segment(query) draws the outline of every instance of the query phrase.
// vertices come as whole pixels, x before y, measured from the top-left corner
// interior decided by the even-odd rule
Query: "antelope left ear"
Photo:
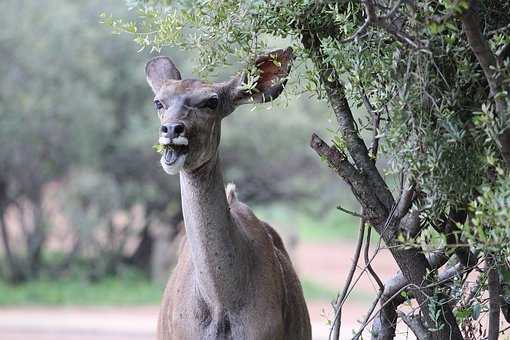
[[[181,75],[179,71],[175,65],[170,58],[163,56],[159,56],[150,60],[146,65],[145,69],[146,77],[147,81],[153,90],[156,95],[166,80],[170,79],[179,80],[181,79]]]
[[[232,97],[234,106],[250,103],[262,103],[271,101],[277,98],[282,92],[285,86],[294,58],[293,49],[289,47],[285,49],[280,49],[258,57],[255,61],[256,74],[253,77],[253,81],[246,73],[239,76],[237,80],[237,85],[233,89]]]

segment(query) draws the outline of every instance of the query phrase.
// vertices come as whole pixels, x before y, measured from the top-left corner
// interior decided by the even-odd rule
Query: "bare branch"
[[[400,294],[403,291],[409,286],[409,281],[404,276],[401,271],[396,274],[396,275],[385,283],[385,288],[381,300],[381,309],[379,315],[374,322],[372,330],[372,333],[379,335],[375,339],[393,339],[395,335],[395,330],[397,318],[397,314],[396,310],[398,306],[405,302],[406,298]],[[431,269],[436,269],[441,267],[448,261],[448,257],[442,252],[437,252],[430,255],[428,261],[430,264]]]
[[[414,184],[409,180],[407,180],[405,186],[402,190],[402,194],[397,206],[396,210],[396,214],[397,218],[401,218],[405,216],[408,212],[412,205],[413,201],[415,197],[415,191]]]
[[[337,209],[350,215],[357,217],[362,218],[362,215],[358,214],[358,213],[351,211],[340,206],[337,206]]]
[[[385,288],[380,300],[381,306],[380,310],[372,325],[372,329],[373,339],[381,340],[392,339],[395,337],[395,331],[397,319],[397,307],[401,304],[405,302],[405,298],[400,293],[407,287],[407,281],[400,271],[391,279],[385,283]]]
[[[488,32],[487,33],[488,36],[491,36],[496,34],[503,33],[508,30],[510,30],[510,24],[507,25],[494,30],[492,30]]]
[[[381,298],[384,291],[384,286],[381,280],[377,274],[373,269],[371,265],[371,260],[369,257],[370,242],[371,234],[371,228],[369,225],[367,232],[366,240],[364,250],[364,260],[366,268],[374,279],[379,287],[378,293],[375,300],[373,302],[367,313],[360,329],[353,338],[353,340],[357,340],[361,335],[363,331],[368,324],[371,317],[375,309]]]
[[[388,13],[381,17],[381,19],[391,19],[396,13],[399,8],[405,1],[406,0],[397,0],[394,5],[390,10]]]
[[[381,216],[386,216],[393,205],[394,201],[393,197],[385,182],[371,158],[368,150],[356,127],[354,118],[346,96],[345,89],[334,67],[323,59],[320,39],[316,36],[303,31],[302,42],[306,49],[310,51],[312,59],[318,69],[321,82],[328,97],[328,100],[335,114],[340,132],[345,142],[349,154],[352,158],[356,167],[361,173],[365,175],[372,188],[371,193],[373,198],[381,202],[387,212]],[[371,6],[373,5],[371,0],[366,0],[366,6]]]
[[[426,328],[425,328],[421,319],[419,316],[410,316],[402,312],[398,312],[398,315],[411,330],[414,333],[418,340],[430,340],[431,338],[429,333]]]
[[[381,217],[386,215],[385,209],[373,194],[373,188],[365,176],[361,175],[347,159],[346,155],[342,153],[336,148],[331,147],[318,136],[313,134],[310,144],[312,149],[322,158],[326,160],[328,164],[351,188],[354,194],[362,206],[367,217],[371,219],[371,222],[381,223]]]
[[[382,28],[400,42],[414,49],[425,49],[425,47],[420,41],[416,42],[410,35],[398,28],[392,23],[391,18],[396,14],[398,9],[404,1],[402,0],[398,0],[388,13],[382,16],[377,16],[374,2],[371,0],[362,0],[365,10],[366,18],[364,22],[352,35],[347,38],[340,40],[341,43],[346,43],[357,39],[364,33],[371,24],[378,27]]]
[[[487,41],[483,36],[480,28],[479,7],[477,0],[470,0],[468,9],[463,14],[461,18],[464,30],[470,46],[482,68],[490,87],[492,96],[496,96],[500,89],[500,81],[496,74],[495,68],[497,65],[497,59],[491,50]],[[496,104],[500,107],[497,108],[498,112],[503,112],[507,104],[502,100],[496,99]]]
[[[378,286],[381,293],[384,289],[384,285],[379,277],[372,267],[371,265],[371,261],[369,257],[370,242],[371,234],[371,229],[372,229],[369,225],[367,232],[366,240],[364,250],[364,259],[365,265],[367,269],[376,282]]]
[[[390,34],[397,40],[402,43],[409,46],[414,49],[420,50],[424,50],[427,48],[422,43],[418,41],[418,42],[414,41],[412,37],[408,34],[398,29],[392,24],[384,20],[377,20],[377,26],[386,30]]]
[[[356,248],[351,268],[348,274],[344,288],[341,295],[338,296],[334,306],[335,314],[332,327],[330,333],[329,340],[338,340],[340,332],[341,320],[342,307],[352,282],[353,277],[356,270],[358,261],[360,256],[364,237],[365,224],[365,220],[362,218],[360,222],[360,226],[358,239]]]
[[[500,284],[499,275],[497,271],[496,262],[493,254],[488,254],[486,258],[486,263],[488,274],[488,281],[489,303],[489,319],[488,340],[497,340],[499,336],[500,310],[500,302],[501,288]]]
[[[496,106],[496,114],[503,115],[507,109],[507,104],[506,99],[497,94],[502,92],[501,79],[497,72],[498,62],[502,58],[497,58],[490,48],[487,40],[483,35],[480,27],[479,6],[477,0],[470,0],[468,9],[463,14],[461,18],[466,36],[470,46],[478,61],[481,66],[490,88],[491,95],[494,99]],[[508,168],[510,165],[510,128],[506,128],[499,137],[499,141],[501,145],[501,151]]]
[[[370,24],[370,22],[367,18],[363,24],[350,36],[347,38],[343,39],[339,42],[344,43],[345,43],[353,41],[363,34],[366,30]]]
[[[358,340],[361,336],[364,330],[372,318],[372,316],[376,307],[380,300],[384,290],[380,290],[377,295],[372,304],[367,312],[367,313],[361,327],[359,331],[354,335],[353,340]]]

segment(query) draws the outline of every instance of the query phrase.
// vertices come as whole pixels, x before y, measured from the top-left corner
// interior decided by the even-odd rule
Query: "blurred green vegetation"
[[[36,280],[17,285],[10,285],[0,280],[0,306],[52,305],[114,306],[135,305],[156,305],[160,303],[164,288],[163,285],[150,281],[142,272],[125,267],[118,275],[104,278],[96,282],[85,281],[82,275],[74,275],[69,277],[57,279],[49,277],[42,277]],[[312,279],[304,278],[301,283],[307,300],[330,300],[335,296],[335,292]]]
[[[0,280],[0,305],[104,305],[134,305],[159,304],[164,287],[151,281],[141,272],[134,270],[127,269],[119,272],[116,276],[106,277],[96,282],[85,281],[83,276],[77,275],[59,279],[48,277],[42,277],[36,280],[13,286]]]
[[[337,292],[322,285],[314,279],[304,278],[301,282],[305,297],[308,301],[319,300],[328,301],[332,301],[337,296]],[[373,299],[373,294],[365,291],[355,289],[350,292],[349,297],[349,301],[368,302]]]
[[[46,279],[52,272],[71,281],[62,283],[63,292],[79,280],[72,275],[77,268],[85,273],[82,278],[84,282],[106,278],[98,287],[112,285],[111,277],[122,276],[124,266],[140,268],[148,278],[155,270],[152,265],[155,244],[168,239],[169,254],[181,220],[179,179],[165,174],[159,166],[159,157],[152,147],[158,137],[158,120],[152,102],[153,96],[145,80],[144,64],[154,53],[139,50],[131,37],[113,35],[110,27],[100,24],[100,12],[131,18],[136,13],[127,11],[124,2],[95,0],[59,1],[6,0],[0,15],[6,28],[0,36],[0,121],[0,231],[0,281],[21,282],[35,280],[33,289],[61,289]],[[225,179],[236,183],[241,199],[257,209],[262,218],[297,234],[301,241],[335,240],[353,235],[356,228],[353,219],[335,209],[338,204],[352,206],[353,197],[308,146],[312,131],[327,132],[334,127],[330,111],[325,103],[304,95],[296,95],[296,87],[289,84],[285,94],[272,104],[242,107],[226,119],[222,127],[221,157],[224,163]],[[195,77],[193,56],[168,47],[160,52],[172,57],[185,78]],[[219,82],[227,79],[249,60],[236,60],[236,66],[228,65],[217,73]],[[299,83],[302,65],[293,69],[294,84]],[[59,252],[58,261],[47,259],[46,254]],[[280,47],[288,42],[279,40],[272,42]]]
[[[301,280],[301,284],[303,289],[304,295],[306,300],[332,300],[336,294],[333,290],[331,290],[312,279],[306,278]]]
[[[323,214],[280,203],[269,206],[261,206],[254,209],[258,217],[268,222],[274,227],[280,230],[291,232],[297,232],[301,240],[309,242],[334,242],[340,240],[350,240],[355,238],[358,232],[359,219],[355,217],[339,211],[335,209],[326,210]]]

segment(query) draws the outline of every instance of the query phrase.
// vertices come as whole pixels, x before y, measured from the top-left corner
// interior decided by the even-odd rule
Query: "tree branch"
[[[407,180],[405,186],[402,190],[402,194],[397,206],[396,211],[396,215],[399,219],[405,216],[408,212],[412,205],[413,201],[415,198],[415,189],[414,185],[411,181]]]
[[[420,249],[407,247],[399,242],[395,236],[400,232],[399,220],[395,218],[395,202],[392,195],[370,156],[368,150],[355,125],[353,116],[348,103],[343,85],[333,66],[325,61],[320,40],[314,30],[307,28],[306,17],[301,24],[302,43],[317,68],[321,82],[337,120],[341,134],[345,142],[346,148],[353,160],[356,168],[348,161],[344,153],[335,148],[331,148],[316,135],[312,136],[311,147],[320,155],[327,160],[329,164],[350,186],[361,205],[367,219],[376,229],[388,247],[407,281],[414,286],[413,291],[418,302],[422,307],[425,320],[430,329],[437,327],[436,321],[445,326],[432,332],[434,339],[442,339],[446,337],[453,339],[463,339],[450,307],[444,305],[437,321],[430,317],[436,311],[429,309],[434,307],[429,297],[433,296],[443,300],[432,288],[427,288],[431,282],[427,274],[430,270],[428,261]],[[318,33],[328,37],[328,32]],[[367,0],[365,4],[372,2]]]
[[[362,218],[363,216],[358,213],[354,212],[344,208],[341,206],[337,206],[337,209],[352,216],[359,217],[357,218]]]
[[[331,168],[350,186],[352,191],[362,206],[366,216],[372,221],[381,222],[381,216],[385,216],[385,210],[380,201],[373,196],[373,188],[365,176],[361,175],[347,159],[346,155],[342,153],[336,148],[331,147],[318,136],[313,134],[310,144],[311,148],[322,158],[326,160]]]
[[[384,291],[384,285],[379,277],[372,267],[371,264],[371,259],[369,258],[369,254],[371,234],[371,228],[372,227],[368,226],[365,245],[364,250],[364,258],[365,266],[369,272],[376,282],[379,288],[376,298],[373,302],[367,313],[360,329],[353,338],[353,340],[359,339],[363,331],[368,324],[371,317],[375,309],[381,298]]]
[[[347,277],[342,294],[338,296],[334,306],[335,311],[335,315],[330,333],[329,340],[338,340],[339,338],[341,322],[341,316],[342,308],[347,296],[347,294],[351,285],[354,274],[356,270],[358,261],[360,256],[364,237],[365,223],[364,217],[360,221],[360,226],[358,239],[356,248],[353,260],[352,265]]]
[[[304,46],[309,52],[310,56],[316,67],[319,73],[319,77],[327,95],[330,104],[336,117],[340,132],[344,140],[349,154],[352,158],[357,169],[366,176],[372,187],[372,195],[376,197],[383,205],[387,211],[386,216],[393,204],[394,200],[392,195],[370,156],[369,152],[355,125],[355,121],[346,96],[344,86],[341,82],[337,73],[332,65],[324,61],[321,47],[321,43],[318,37],[312,34],[307,31],[303,31],[302,41]],[[367,0],[368,3],[372,2]]]
[[[507,104],[506,100],[503,96],[497,95],[503,90],[501,86],[501,80],[497,70],[498,66],[498,59],[491,50],[486,38],[482,34],[480,26],[479,7],[477,0],[470,0],[469,4],[469,8],[465,11],[461,17],[463,28],[469,44],[483,71],[486,79],[489,85],[491,97],[493,97],[496,105],[496,113],[501,116],[505,114],[507,109]],[[499,139],[501,146],[502,155],[508,167],[510,167],[510,128],[507,128],[500,134]]]
[[[488,274],[488,281],[489,303],[489,317],[488,340],[497,340],[499,336],[500,310],[500,302],[501,288],[500,283],[499,276],[496,265],[496,261],[493,254],[488,254],[486,258],[486,262]]]
[[[450,211],[450,213],[439,226],[433,224],[434,229],[440,233],[445,234],[447,244],[453,248],[457,257],[462,264],[467,267],[474,266],[478,262],[477,256],[470,251],[469,246],[463,245],[459,245],[459,236],[461,232],[457,225],[465,222],[467,217],[467,212],[464,210],[458,210],[456,211]]]
[[[430,336],[428,331],[424,326],[421,317],[417,316],[409,316],[403,312],[399,312],[398,315],[417,337],[417,340],[430,340]]]
[[[372,329],[372,334],[379,334],[372,339],[383,340],[387,340],[395,338],[395,330],[397,318],[397,307],[406,301],[405,297],[399,293],[405,290],[405,288],[409,285],[409,281],[404,276],[402,272],[398,272],[395,276],[386,282],[384,286],[385,288],[381,298],[381,303],[382,307],[378,317],[374,321]],[[437,269],[443,266],[448,260],[448,258],[444,252],[438,252],[431,255],[428,260],[431,270]]]
[[[371,0],[362,0],[365,10],[366,18],[362,25],[350,36],[347,38],[340,40],[341,43],[345,43],[350,42],[356,39],[365,32],[370,25],[373,25],[383,29],[398,41],[414,49],[424,49],[425,47],[421,41],[416,42],[412,37],[401,29],[397,28],[391,20],[393,16],[397,13],[397,11],[404,1],[402,0],[398,0],[388,13],[378,17],[376,13],[375,3]]]

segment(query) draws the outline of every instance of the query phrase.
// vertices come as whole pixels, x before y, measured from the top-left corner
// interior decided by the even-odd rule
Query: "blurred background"
[[[3,0],[0,15],[0,216],[0,339],[154,339],[159,302],[165,283],[176,261],[176,250],[182,225],[178,177],[166,176],[159,164],[159,156],[152,148],[158,137],[158,121],[152,102],[152,94],[144,78],[144,66],[151,54],[139,50],[131,37],[112,35],[110,28],[100,24],[100,13],[106,12],[122,17],[130,16],[124,1],[102,0]],[[226,180],[237,184],[240,197],[253,208],[258,216],[272,224],[282,235],[302,282],[312,319],[316,340],[326,337],[331,310],[330,303],[341,288],[352,257],[358,223],[356,218],[335,209],[338,205],[355,211],[357,207],[350,192],[307,145],[311,134],[315,130],[326,136],[334,126],[329,108],[315,99],[302,96],[289,96],[272,105],[240,108],[223,123],[221,150]],[[347,335],[364,313],[376,291],[368,279],[362,278],[345,311]],[[185,77],[193,77],[189,55],[173,50],[163,50],[172,57]],[[380,256],[375,265],[381,274],[394,272],[389,256]],[[229,78],[226,74],[219,74],[219,81]]]

